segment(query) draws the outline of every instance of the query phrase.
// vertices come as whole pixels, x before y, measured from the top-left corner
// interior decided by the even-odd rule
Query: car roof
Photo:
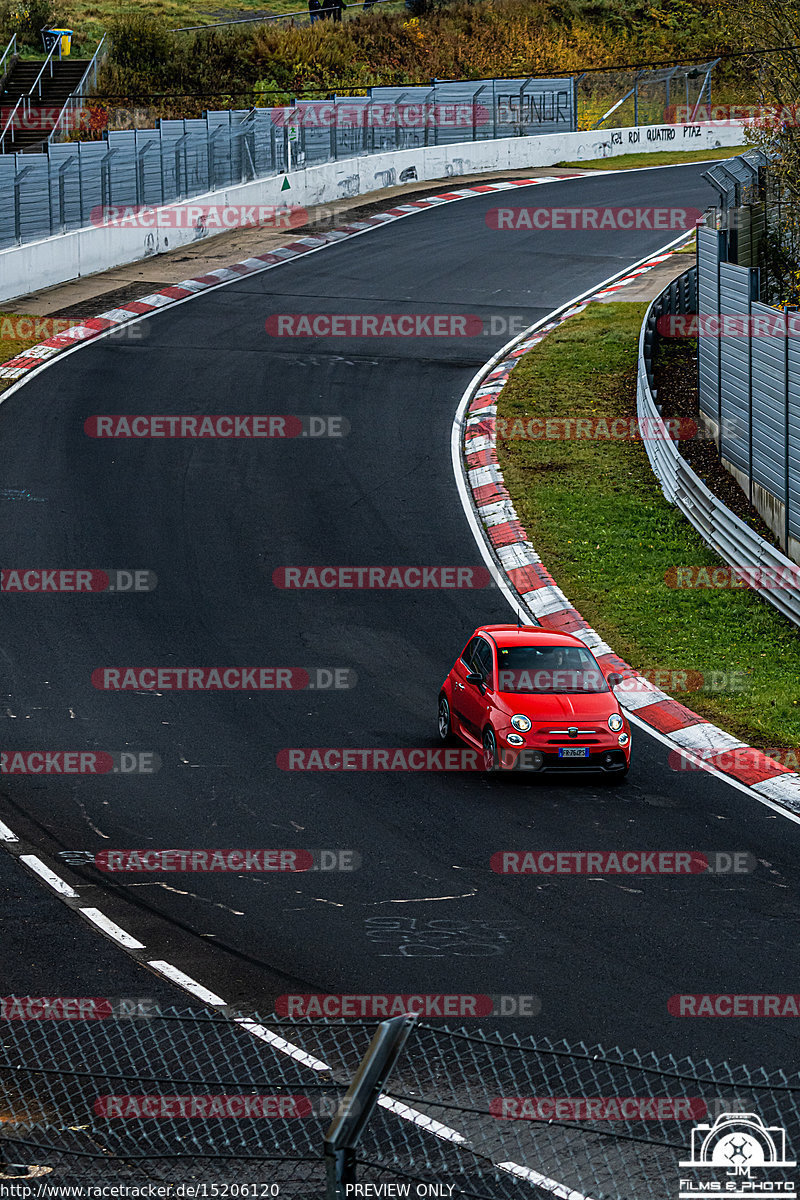
[[[474,635],[484,633],[489,634],[498,647],[547,645],[558,646],[578,646],[586,650],[586,644],[571,634],[554,632],[537,626],[502,624],[489,624],[476,628]]]

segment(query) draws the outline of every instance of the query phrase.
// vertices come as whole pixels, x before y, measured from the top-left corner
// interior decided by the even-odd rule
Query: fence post
[[[15,240],[18,245],[22,245],[21,216],[21,207],[20,184],[23,178],[33,170],[33,165],[24,167],[14,175],[14,206],[15,228]],[[18,160],[19,156],[15,154],[15,165]]]
[[[579,85],[581,81],[585,76],[587,72],[582,72],[577,78],[573,77],[573,109],[571,127],[571,131],[578,131],[579,127]]]
[[[472,106],[473,112],[473,120],[472,139],[474,143],[479,140],[477,129],[477,111],[481,94],[488,86],[488,84],[484,84],[479,88],[477,92],[473,94]]]
[[[184,181],[187,189],[186,193],[188,197],[188,171],[186,160],[185,146],[191,134],[185,133],[176,139],[174,147],[175,165],[175,200],[180,200],[184,198],[181,185],[181,150],[184,150]]]
[[[206,145],[207,169],[207,190],[212,192],[215,188],[216,182],[215,141],[221,130],[220,126],[210,130],[207,128],[206,135],[207,141]]]
[[[110,161],[114,155],[118,152],[116,148],[110,148],[102,158],[100,163],[101,169],[101,204],[104,209],[112,206],[112,179],[111,174]]]
[[[59,232],[63,233],[66,229],[65,196],[65,176],[66,172],[76,160],[74,155],[70,155],[58,168],[59,221]]]
[[[406,93],[402,92],[398,98],[394,102],[395,128],[395,149],[398,150],[401,148],[401,135],[399,113],[399,106]]]
[[[417,1013],[408,1013],[381,1022],[324,1139],[324,1150],[326,1166],[326,1200],[341,1200],[345,1195],[345,1185],[355,1183],[355,1149],[373,1113],[385,1084],[404,1048],[417,1020]]]

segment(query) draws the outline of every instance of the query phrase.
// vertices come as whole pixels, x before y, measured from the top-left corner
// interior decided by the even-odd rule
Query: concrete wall
[[[290,189],[281,191],[285,175],[273,176],[196,197],[172,208],[202,204],[233,205],[313,206],[362,195],[414,180],[433,181],[480,173],[551,166],[561,161],[587,160],[644,151],[701,150],[744,144],[744,125],[722,122],[717,124],[652,126],[502,139],[366,155],[294,171],[289,175]],[[209,235],[195,228],[88,227],[0,251],[0,302],[49,286],[170,251]]]

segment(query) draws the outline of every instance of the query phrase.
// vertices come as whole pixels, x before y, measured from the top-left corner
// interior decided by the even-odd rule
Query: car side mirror
[[[466,677],[466,682],[482,688],[484,682],[484,678],[479,672],[469,672]]]
[[[620,674],[616,672],[612,672],[606,677],[609,687],[614,688],[618,686],[624,682],[624,677]]]

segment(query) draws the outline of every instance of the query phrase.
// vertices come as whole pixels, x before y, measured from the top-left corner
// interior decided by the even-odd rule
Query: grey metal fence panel
[[[139,202],[144,205],[153,206],[162,204],[164,199],[163,186],[161,143],[160,130],[136,130],[135,141],[140,198]]]
[[[754,204],[741,207],[737,211],[738,215],[737,230],[737,260],[740,265],[755,267],[760,263],[760,250],[766,227],[766,218],[764,204]]]
[[[645,439],[644,445],[654,472],[668,501],[676,505],[705,541],[729,565],[758,573],[791,575],[795,564],[725,506],[700,479],[681,455],[675,442],[665,436]],[[656,311],[669,311],[671,289],[667,289],[650,305],[640,331],[637,389],[637,412],[640,421],[654,427],[661,419],[652,391],[650,380],[652,347],[652,318]],[[795,586],[777,587],[754,585],[754,590],[796,625],[800,625],[800,590]],[[797,339],[790,338],[790,348],[795,356],[795,367],[800,367],[800,318],[795,318]],[[794,375],[795,418],[800,421],[800,369]],[[794,449],[795,489],[800,483],[800,458]],[[673,297],[678,304],[687,293],[679,291]]]
[[[222,128],[229,129],[231,125],[232,114],[230,110],[221,110],[217,111],[209,111],[206,115],[207,124],[209,129]]]
[[[763,328],[753,326],[749,340],[751,345],[752,403],[752,479],[783,503],[786,499],[786,422],[787,344],[785,315],[780,311],[755,301],[751,307],[751,317],[764,319]]]
[[[79,167],[81,186],[82,224],[88,224],[92,219],[92,212],[99,213],[102,206],[110,203],[104,192],[102,176],[102,164],[107,152],[106,142],[77,143],[79,158]]]
[[[107,146],[110,156],[108,168],[111,183],[109,202],[114,205],[130,206],[138,202],[136,150],[135,131],[113,131],[108,134]]]
[[[721,422],[720,455],[734,466],[749,475],[751,467],[751,458],[749,428],[750,424],[750,338],[738,336],[720,337],[720,410]],[[720,314],[748,315],[750,299],[753,294],[753,282],[758,273],[748,268],[723,262],[720,266]]]
[[[305,165],[319,164],[333,158],[331,134],[335,134],[335,105],[331,102],[327,105],[310,101],[299,101],[296,105],[300,129],[300,148],[305,157]]]
[[[16,172],[16,156],[0,156],[0,249],[14,245],[16,240],[15,235],[15,204],[14,179]]]
[[[373,99],[393,102],[418,103],[428,97],[437,105],[469,105],[473,103],[488,111],[479,114],[478,124],[484,137],[508,137],[535,133],[562,132],[576,129],[573,80],[569,78],[543,80],[506,78],[451,82],[438,82],[431,88],[376,87],[369,90]],[[439,143],[466,140],[463,127],[459,130],[460,114],[441,114],[446,120],[454,123],[438,129]]]
[[[789,501],[787,527],[790,537],[800,540],[800,316],[789,313],[787,321],[787,407],[788,411],[787,448],[787,466]]]
[[[697,285],[698,291],[697,310],[700,315],[719,314],[719,265],[723,255],[724,236],[715,229],[700,226],[697,235]],[[715,338],[700,338],[698,346],[699,403],[701,413],[715,422],[719,423],[720,407],[719,354],[719,341]]]
[[[187,121],[187,132],[189,139],[186,145],[185,161],[185,194],[189,196],[207,191],[210,187],[209,170],[209,154],[207,130],[201,127],[201,122]]]
[[[265,175],[283,168],[284,163],[283,155],[284,145],[284,130],[276,125],[273,119],[271,109],[256,109],[246,123],[253,129],[253,142],[254,164],[256,175]]]
[[[17,168],[16,179],[19,186],[19,199],[17,216],[18,224],[17,230],[18,236],[22,241],[36,240],[51,233],[50,205],[50,196],[48,182],[48,161],[46,155],[16,155]]]
[[[68,143],[59,143],[58,148],[61,153],[50,157],[49,184],[50,196],[50,207],[53,223],[53,232],[62,232],[81,225],[81,216],[80,176],[78,166],[78,157],[76,148]]]
[[[290,108],[211,111],[198,118],[160,121],[156,129],[109,131],[100,141],[47,143],[45,155],[0,156],[0,247],[40,238],[101,220],[104,206],[161,205],[301,166],[392,150],[576,129],[573,80],[565,78],[552,80],[514,79],[441,82],[426,86],[373,88],[368,96],[336,98],[332,101],[300,101]],[[388,184],[398,181],[392,171],[375,173],[375,182]]]

